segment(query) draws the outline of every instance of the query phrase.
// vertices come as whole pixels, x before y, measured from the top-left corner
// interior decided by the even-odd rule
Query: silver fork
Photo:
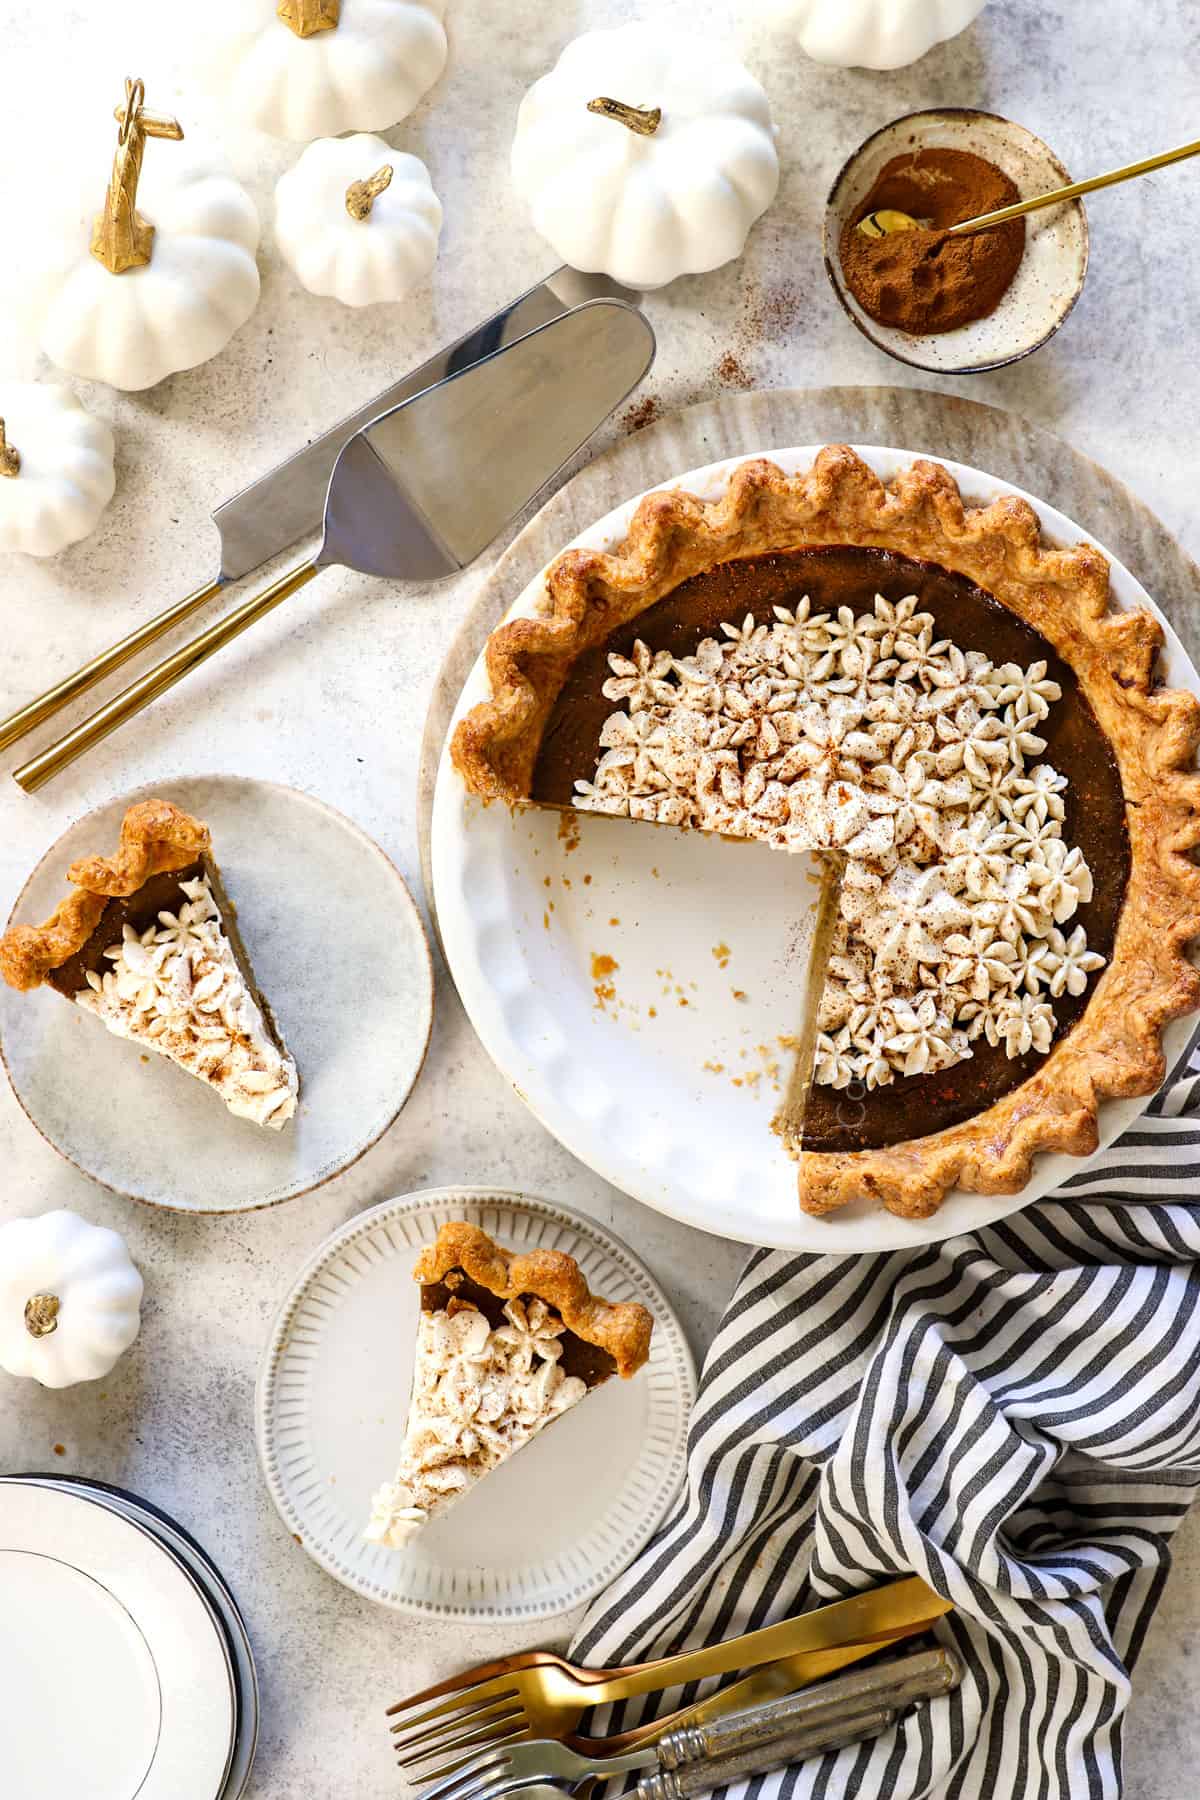
[[[567,1795],[589,1777],[602,1783],[643,1769],[656,1771],[637,1788],[637,1800],[684,1800],[751,1774],[785,1766],[819,1750],[834,1750],[887,1729],[896,1717],[896,1707],[875,1705],[778,1738],[773,1741],[673,1769],[664,1767],[653,1750],[632,1750],[623,1757],[584,1757],[551,1739],[535,1744],[516,1744],[508,1755],[499,1752],[491,1764],[491,1779],[481,1770],[479,1786],[455,1788],[455,1794],[477,1800],[504,1800],[505,1795]],[[440,1790],[429,1786],[418,1798],[428,1800]],[[527,1751],[541,1751],[537,1758],[527,1755]]]
[[[421,1789],[418,1800],[499,1800],[511,1791],[544,1782],[559,1783],[570,1789],[589,1777],[603,1782],[637,1771],[658,1769],[667,1793],[673,1792],[672,1772],[703,1764],[705,1777],[727,1768],[731,1777],[764,1766],[763,1760],[785,1749],[784,1763],[834,1742],[849,1742],[851,1732],[882,1729],[901,1707],[949,1691],[961,1677],[961,1667],[951,1654],[941,1648],[913,1654],[705,1724],[679,1727],[654,1743],[617,1756],[584,1756],[554,1738],[489,1746],[445,1777]],[[684,1784],[692,1791],[700,1791],[690,1774]],[[724,1785],[712,1778],[706,1785]]]
[[[583,1756],[561,1742],[547,1739],[495,1747],[443,1780],[419,1790],[419,1800],[477,1800],[480,1796],[498,1797],[515,1788],[545,1782],[572,1787],[589,1775],[604,1781],[636,1771],[659,1766],[658,1749],[652,1745],[622,1755],[602,1758]]]

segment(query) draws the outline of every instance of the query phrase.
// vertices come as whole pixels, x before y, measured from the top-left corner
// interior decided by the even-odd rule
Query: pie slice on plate
[[[1188,951],[1200,931],[1200,701],[1160,685],[1155,667],[1163,632],[1147,610],[1110,611],[1108,565],[1095,546],[1054,547],[1043,541],[1036,512],[1014,495],[971,506],[944,466],[918,460],[886,485],[847,446],[827,447],[795,477],[763,458],[738,465],[717,501],[661,489],[640,502],[625,539],[610,550],[569,550],[548,568],[540,612],[502,624],[485,650],[492,695],[459,722],[450,754],[467,787],[485,799],[541,801],[764,841],[780,849],[835,854],[844,872],[803,1116],[782,1133],[798,1164],[801,1205],[815,1214],[864,1198],[911,1217],[933,1213],[949,1190],[1019,1193],[1040,1150],[1091,1153],[1104,1098],[1151,1093],[1164,1078],[1163,1026],[1200,1006],[1200,977]]]
[[[396,1477],[377,1491],[364,1535],[370,1541],[398,1548],[538,1435],[545,1427],[615,1375],[630,1379],[647,1361],[653,1324],[651,1313],[636,1301],[614,1304],[592,1294],[576,1260],[562,1251],[539,1249],[516,1255],[498,1246],[482,1229],[458,1220],[441,1226],[436,1242],[422,1252],[412,1272],[422,1291],[409,1416]]]
[[[278,1131],[296,1112],[298,1073],[254,977],[213,852],[208,827],[164,799],[150,799],[132,806],[123,819],[117,855],[79,860],[67,871],[74,890],[41,926],[13,925],[0,940],[0,976],[19,991],[47,985],[141,1049],[162,1055],[215,1090],[233,1114]]]

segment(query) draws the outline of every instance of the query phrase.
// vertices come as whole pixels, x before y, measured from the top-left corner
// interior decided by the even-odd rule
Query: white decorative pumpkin
[[[825,64],[889,71],[915,62],[938,43],[958,35],[978,16],[987,0],[772,0],[768,16],[793,30],[800,48],[812,59]]]
[[[140,83],[128,84],[126,106],[116,110],[120,131],[111,182],[102,213],[80,211],[70,238],[45,280],[41,344],[53,362],[79,376],[131,391],[150,387],[172,373],[198,365],[217,354],[254,311],[260,292],[255,255],[259,238],[259,218],[249,194],[218,160],[185,152],[156,156],[144,182],[140,180],[146,138],[181,138],[179,124],[144,111]]]
[[[121,1237],[110,1229],[95,1226],[62,1208],[37,1217],[13,1220],[0,1225],[0,1365],[11,1375],[34,1378],[47,1387],[60,1388],[104,1376],[137,1338],[144,1283]]]
[[[201,35],[197,45],[201,73],[241,121],[275,136],[301,141],[357,130],[384,130],[405,119],[444,70],[448,45],[442,21],[446,0],[212,0],[197,13]]]
[[[111,498],[115,488],[113,436],[107,425],[89,415],[64,385],[0,381],[0,549],[47,557],[90,535]]]
[[[317,140],[305,149],[295,166],[280,178],[275,191],[275,231],[280,252],[307,289],[351,306],[401,299],[430,274],[436,259],[443,211],[424,164],[415,156],[393,150],[379,137],[361,134],[346,138]]]
[[[780,168],[768,100],[762,87],[724,48],[676,28],[637,23],[584,34],[566,47],[555,68],[532,87],[521,104],[512,154],[512,175],[518,192],[531,208],[533,223],[564,261],[583,271],[600,272],[634,288],[658,287],[682,274],[715,268],[741,254],[750,227],[774,199]]]

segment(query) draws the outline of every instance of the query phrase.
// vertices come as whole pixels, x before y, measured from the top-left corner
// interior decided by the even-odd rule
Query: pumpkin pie
[[[278,1131],[295,1113],[299,1077],[269,1007],[257,985],[213,851],[208,827],[166,800],[150,798],[125,813],[116,856],[80,859],[67,870],[73,890],[42,925],[12,925],[0,940],[0,976],[20,991],[47,985],[142,1050],[156,1052],[214,1089],[234,1115]]]
[[[364,1536],[393,1549],[405,1543],[558,1418],[615,1375],[630,1379],[648,1360],[653,1316],[637,1302],[612,1303],[592,1294],[576,1260],[564,1252],[540,1248],[514,1255],[469,1222],[455,1221],[442,1225],[435,1243],[422,1251],[412,1272],[422,1289],[409,1415],[396,1477],[377,1490]]]
[[[783,1126],[805,1210],[818,1214],[865,1197],[911,1217],[933,1213],[950,1189],[1019,1193],[1039,1151],[1092,1152],[1103,1099],[1151,1093],[1164,1078],[1163,1026],[1200,1006],[1200,978],[1188,952],[1200,929],[1199,702],[1162,685],[1155,669],[1163,632],[1147,610],[1111,610],[1107,562],[1095,546],[1046,544],[1033,508],[1014,495],[971,506],[941,464],[917,460],[886,485],[846,446],[828,447],[796,477],[761,459],[739,465],[719,501],[665,489],[641,501],[624,541],[609,551],[569,550],[549,568],[540,616],[515,618],[495,631],[485,653],[492,694],[457,726],[451,756],[467,786],[486,799],[534,800],[762,840],[782,850],[837,855],[841,885],[803,1118]]]

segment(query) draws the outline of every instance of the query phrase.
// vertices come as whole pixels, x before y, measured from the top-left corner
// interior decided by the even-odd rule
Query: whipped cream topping
[[[106,949],[107,970],[88,973],[88,986],[75,995],[76,1002],[99,1019],[112,1032],[157,1052],[215,1088],[233,1114],[279,1130],[295,1113],[299,1079],[293,1060],[278,1048],[248,987],[222,926],[219,909],[206,877],[181,883],[184,900],[177,913],[165,911],[140,933],[126,923],[122,941]]]
[[[466,1304],[421,1314],[408,1422],[396,1478],[376,1491],[364,1538],[394,1548],[406,1542],[435,1514],[446,1509],[470,1487],[525,1444],[555,1418],[586,1397],[586,1382],[561,1370],[563,1321],[541,1299],[507,1301],[502,1325],[492,1328],[484,1314]]]
[[[576,782],[576,807],[762,840],[786,850],[837,850],[846,858],[838,925],[820,1012],[814,1079],[839,1088],[858,1080],[873,1089],[904,1075],[938,1071],[970,1057],[980,1036],[1013,1058],[1050,1049],[1055,1027],[1052,999],[1080,995],[1105,959],[1089,949],[1083,926],[1061,930],[1093,895],[1092,875],[1080,850],[1064,840],[1066,778],[1038,758],[1047,745],[1038,730],[1062,692],[1043,662],[994,664],[986,655],[934,636],[934,620],[911,595],[893,604],[876,595],[871,613],[813,614],[808,597],[793,611],[776,606],[770,626],[749,616],[681,659],[637,641],[629,658],[611,654],[604,696],[622,705],[604,723],[594,776]]]

